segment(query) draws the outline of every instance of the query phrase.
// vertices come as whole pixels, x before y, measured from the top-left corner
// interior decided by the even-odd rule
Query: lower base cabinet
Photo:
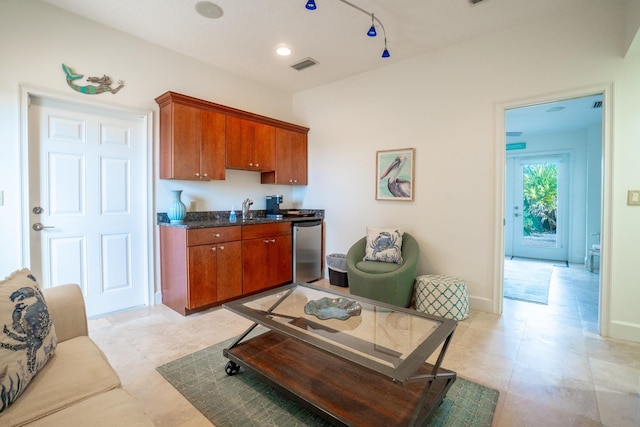
[[[197,308],[236,297],[241,296],[243,291],[242,282],[241,242],[227,242],[214,245],[202,245],[188,248],[189,270],[189,308]]]
[[[161,284],[163,304],[184,315],[199,311],[235,298],[291,282],[293,278],[292,271],[292,225],[288,222],[257,224],[239,226],[190,229],[164,226],[160,226]]]
[[[218,301],[223,301],[242,296],[243,292],[242,259],[242,245],[240,241],[230,242],[218,246],[217,255],[217,281],[218,285],[217,290]]]
[[[224,227],[201,229],[187,229],[161,226],[160,231],[161,273],[162,298],[163,304],[184,315],[242,295],[242,258],[241,227]]]
[[[286,283],[290,283],[293,279],[292,266],[292,226],[290,222],[284,223],[272,223],[243,226],[242,232],[243,256],[243,289],[245,294],[256,292]]]
[[[275,286],[292,281],[292,244],[291,235],[287,236],[274,236],[266,238],[252,239],[243,241],[243,248],[244,258],[243,262],[244,282],[244,293],[251,293],[259,291]]]

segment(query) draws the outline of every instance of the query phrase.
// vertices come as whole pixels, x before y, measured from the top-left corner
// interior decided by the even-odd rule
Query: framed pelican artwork
[[[415,148],[408,148],[406,149],[384,150],[376,152],[377,156],[376,169],[376,200],[410,201],[414,201],[414,172]]]

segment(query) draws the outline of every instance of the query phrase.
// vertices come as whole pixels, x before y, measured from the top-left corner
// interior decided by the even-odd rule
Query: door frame
[[[495,149],[496,160],[495,177],[494,234],[494,262],[493,313],[503,313],[504,269],[504,211],[506,192],[505,176],[506,172],[506,110],[575,98],[597,95],[602,95],[603,101],[602,144],[602,174],[601,239],[601,250],[599,306],[599,330],[601,335],[609,337],[611,328],[610,308],[611,294],[611,257],[613,189],[612,182],[613,158],[613,98],[614,90],[613,83],[609,83],[529,98],[503,102],[496,104],[495,115],[496,142]]]
[[[144,171],[147,196],[143,202],[146,227],[143,231],[145,246],[145,260],[139,260],[147,265],[143,275],[147,285],[145,289],[145,300],[148,307],[155,304],[155,271],[152,260],[154,260],[153,227],[155,223],[153,211],[153,181],[152,177],[153,153],[153,112],[134,109],[106,103],[82,99],[51,90],[27,84],[20,84],[20,163],[19,182],[21,201],[20,199],[21,264],[29,268],[31,263],[30,256],[29,173],[29,115],[28,110],[31,96],[56,100],[74,104],[80,107],[105,110],[112,110],[124,114],[139,116],[143,119],[144,134],[143,139],[146,143]]]

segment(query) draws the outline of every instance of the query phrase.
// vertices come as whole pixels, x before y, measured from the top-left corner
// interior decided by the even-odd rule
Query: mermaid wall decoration
[[[66,79],[69,86],[73,89],[81,93],[94,95],[108,92],[115,94],[124,86],[124,82],[120,80],[116,83],[119,85],[115,89],[111,87],[113,80],[108,76],[104,75],[101,77],[88,77],[86,82],[98,84],[96,85],[91,85],[81,86],[75,83],[74,82],[84,77],[84,75],[78,74],[71,68],[62,63],[62,68],[66,75]]]

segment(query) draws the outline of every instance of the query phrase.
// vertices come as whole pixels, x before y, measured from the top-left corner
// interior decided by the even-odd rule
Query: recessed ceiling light
[[[222,8],[216,4],[212,2],[208,1],[201,1],[195,4],[195,10],[202,16],[211,19],[216,19],[222,17],[223,13],[224,13]]]
[[[286,46],[280,46],[276,49],[276,53],[281,56],[287,56],[291,54],[291,49]]]

